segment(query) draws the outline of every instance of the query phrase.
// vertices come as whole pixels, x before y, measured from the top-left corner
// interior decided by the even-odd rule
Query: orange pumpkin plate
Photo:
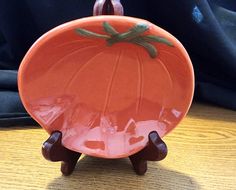
[[[192,65],[189,56],[179,41],[166,31],[145,20],[122,16],[95,16],[76,20],[56,27],[38,39],[25,56],[20,67],[18,80],[20,96],[27,111],[49,134],[55,131],[62,131],[62,145],[71,150],[89,155],[106,158],[117,158],[126,157],[136,153],[146,146],[148,141],[148,134],[152,131],[156,131],[162,137],[172,130],[186,114],[192,101],[194,86],[194,77]]]

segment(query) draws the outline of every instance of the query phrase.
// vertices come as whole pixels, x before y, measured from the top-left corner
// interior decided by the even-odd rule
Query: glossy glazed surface
[[[144,20],[129,17],[113,16],[98,16],[76,20],[60,26],[43,35],[30,49],[23,60],[19,72],[19,89],[21,98],[26,109],[33,118],[49,133],[59,129],[63,135],[62,142],[65,147],[82,153],[99,157],[110,158],[126,157],[139,151],[145,146],[148,140],[148,134],[152,131],[157,131],[162,137],[175,127],[185,115],[188,110],[192,100],[194,86],[193,71],[190,59],[182,45],[171,35],[162,29]],[[110,29],[120,34],[121,40],[117,40]],[[159,41],[147,39],[146,36],[159,37]],[[134,28],[139,25],[146,27],[144,31]],[[132,31],[137,32],[132,36],[124,35]],[[104,26],[104,22],[109,24],[108,31]],[[102,36],[96,38],[98,34]],[[110,42],[111,37],[114,41]]]

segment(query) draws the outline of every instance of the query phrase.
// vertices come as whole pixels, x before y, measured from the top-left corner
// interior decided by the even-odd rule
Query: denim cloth
[[[232,109],[236,110],[236,5],[235,0],[180,0],[176,1],[170,0],[123,0],[122,2],[125,11],[125,15],[147,19],[170,32],[180,40],[186,48],[190,55],[195,69],[196,81],[195,99],[212,103]],[[93,8],[94,0],[42,0],[38,1],[26,0],[1,0],[0,3],[0,126],[27,125],[36,124],[28,115],[22,105],[17,90],[17,70],[22,59],[25,54],[34,41],[44,33],[56,26],[68,21],[83,17],[90,16]]]

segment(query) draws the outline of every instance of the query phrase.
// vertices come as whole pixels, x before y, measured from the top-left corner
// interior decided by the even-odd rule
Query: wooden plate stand
[[[68,149],[63,146],[61,142],[62,138],[62,133],[58,131],[54,131],[51,135],[43,144],[42,149],[42,153],[45,158],[50,161],[56,162],[58,161],[62,161],[61,167],[61,171],[65,176],[70,175],[73,171],[79,158],[81,155],[81,153],[75,152]],[[167,147],[166,145],[159,136],[157,132],[154,131],[149,134],[149,141],[147,145],[144,149],[137,153],[129,157],[135,171],[138,175],[143,175],[146,173],[147,169],[147,161],[159,161],[165,158],[167,154]]]

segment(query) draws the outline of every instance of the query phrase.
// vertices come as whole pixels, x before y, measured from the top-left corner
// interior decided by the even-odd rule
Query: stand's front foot
[[[81,153],[78,153],[70,150],[64,147],[61,143],[62,136],[61,132],[57,131],[55,132],[53,132],[49,138],[43,143],[42,149],[42,153],[46,160],[53,161],[53,162],[62,161],[61,168],[61,172],[65,175],[70,175],[73,171],[79,158],[81,155]]]
[[[167,153],[167,147],[166,145],[159,136],[157,132],[154,131],[149,134],[149,141],[147,145],[144,149],[137,153],[129,157],[136,173],[139,175],[143,175],[146,173],[147,169],[147,161],[158,161],[162,160],[166,157]]]

